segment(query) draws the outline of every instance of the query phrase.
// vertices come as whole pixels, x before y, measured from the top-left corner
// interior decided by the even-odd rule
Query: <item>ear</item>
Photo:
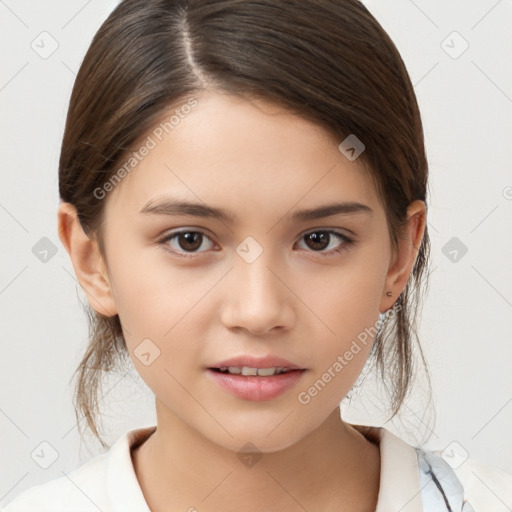
[[[59,237],[70,257],[80,285],[84,291],[90,304],[97,312],[106,316],[114,316],[117,312],[112,294],[106,266],[96,241],[90,238],[85,234],[79,221],[75,207],[68,202],[61,202],[58,209],[58,231]]]
[[[410,204],[407,210],[408,223],[404,228],[404,234],[398,237],[398,251],[394,255],[393,260],[390,265],[383,290],[380,309],[382,313],[391,308],[406,285],[415,263],[419,248],[423,239],[426,223],[426,207],[424,202],[420,200],[416,200]],[[389,297],[386,295],[389,290],[393,295]]]

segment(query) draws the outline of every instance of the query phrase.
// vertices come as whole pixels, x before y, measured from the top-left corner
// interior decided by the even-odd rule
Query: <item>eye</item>
[[[322,256],[330,256],[338,254],[348,249],[354,242],[349,238],[343,234],[332,230],[318,230],[307,233],[300,238],[306,241],[306,245],[314,251],[312,252],[317,252]],[[332,245],[333,240],[337,239],[342,241],[342,243],[337,245],[333,250]],[[324,251],[327,247],[331,247],[330,251]]]
[[[213,242],[201,231],[187,230],[182,230],[177,232],[171,233],[166,236],[161,240],[158,243],[164,247],[164,249],[180,256],[189,257],[187,253],[204,252],[199,250],[204,244],[205,239],[209,241],[212,247],[214,246]]]

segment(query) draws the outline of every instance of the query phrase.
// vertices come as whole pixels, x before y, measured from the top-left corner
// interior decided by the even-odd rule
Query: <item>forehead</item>
[[[328,132],[316,124],[270,103],[254,98],[244,98],[210,92],[193,96],[198,101],[194,107],[177,113],[179,106],[168,109],[141,140],[135,150],[138,155],[134,167],[124,165],[129,171],[107,196],[107,211],[114,208],[130,215],[140,211],[149,199],[167,194],[183,199],[220,204],[231,210],[239,211],[262,208],[290,209],[299,202],[304,206],[307,202],[351,200],[377,205],[378,201],[371,179],[361,160],[350,161],[338,149],[339,142]],[[125,159],[118,168],[129,160]]]

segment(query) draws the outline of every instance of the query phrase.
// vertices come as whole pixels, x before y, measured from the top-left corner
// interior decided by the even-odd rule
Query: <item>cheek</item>
[[[318,341],[310,352],[311,361],[315,361],[314,370],[304,391],[311,389],[311,394],[318,398],[317,405],[324,403],[327,408],[338,402],[347,393],[362,371],[373,343],[379,317],[379,308],[386,271],[386,262],[377,249],[369,247],[364,251],[360,251],[353,258],[345,259],[343,264],[322,274],[317,274],[314,280],[302,283],[298,294],[321,321],[314,319],[316,326],[312,333]]]
[[[301,284],[295,289],[297,294],[309,308],[312,314],[316,315],[326,334],[337,338],[341,344],[355,336],[364,329],[375,323],[378,317],[383,285],[386,274],[386,269],[383,263],[384,259],[363,253],[358,253],[351,258],[341,261],[339,266],[332,266],[327,270],[310,275],[310,279],[301,279],[296,281]]]
[[[143,376],[148,372],[147,368],[134,358],[142,341],[148,339],[155,344],[159,352],[158,361],[163,367],[180,371],[184,364],[198,364],[208,316],[212,314],[207,295],[223,275],[222,270],[203,270],[199,267],[180,266],[168,260],[164,251],[158,248],[130,249],[117,246],[112,253],[112,265],[111,280],[114,297],[125,335],[127,346],[137,368]],[[152,345],[146,342],[150,349]]]
[[[153,332],[158,332],[160,336],[169,330],[203,296],[212,277],[193,268],[179,265],[166,254],[164,249],[154,246],[145,246],[127,243],[123,245],[113,240],[111,253],[112,269],[111,273],[113,294],[121,318],[141,326],[145,325],[150,326]]]

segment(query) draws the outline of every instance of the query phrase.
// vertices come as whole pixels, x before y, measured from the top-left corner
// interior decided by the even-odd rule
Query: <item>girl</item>
[[[390,399],[392,417],[397,414],[409,390],[414,369],[415,319],[429,261],[429,240],[426,222],[427,165],[420,114],[409,76],[394,44],[368,10],[357,0],[123,0],[98,31],[79,70],[71,98],[59,166],[59,234],[90,304],[90,344],[77,370],[76,409],[105,448],[96,424],[100,374],[129,359],[155,396],[157,425],[126,432],[107,452],[65,476],[27,490],[6,507],[4,511],[217,511],[252,510],[366,512],[472,511],[457,473],[438,455],[410,445],[383,428],[350,424],[341,418],[339,403],[350,391],[368,361],[375,362]]]

